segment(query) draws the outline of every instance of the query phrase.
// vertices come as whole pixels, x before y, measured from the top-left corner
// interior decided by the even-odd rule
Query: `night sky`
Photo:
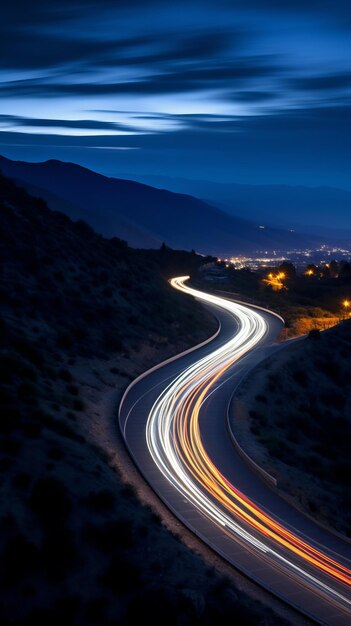
[[[15,0],[2,7],[0,30],[0,153],[11,158],[30,160],[60,159],[78,162],[109,175],[148,173],[232,182],[331,185],[350,189],[351,101],[351,9],[349,0],[256,0],[180,0],[176,2],[164,0],[97,0],[23,1]]]

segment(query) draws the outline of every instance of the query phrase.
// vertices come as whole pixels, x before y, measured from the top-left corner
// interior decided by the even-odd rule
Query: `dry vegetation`
[[[218,575],[166,530],[157,516],[139,502],[132,488],[122,480],[109,456],[86,435],[90,432],[87,389],[94,390],[96,375],[89,387],[81,384],[79,369],[84,361],[86,375],[99,369],[109,373],[110,385],[116,376],[116,389],[126,386],[130,375],[212,334],[216,323],[196,303],[171,290],[164,277],[168,271],[181,272],[199,262],[194,255],[163,250],[156,252],[131,251],[119,239],[104,240],[83,223],[74,223],[61,214],[49,211],[42,201],[35,200],[6,179],[0,177],[0,256],[2,269],[0,291],[1,310],[0,393],[1,400],[0,441],[1,494],[0,499],[0,553],[1,557],[0,616],[2,626],[75,625],[135,625],[141,618],[147,623],[157,615],[157,623],[173,625],[240,624],[267,625],[284,623],[269,610],[236,593],[229,581]]]
[[[302,508],[312,516],[347,536],[351,536],[351,502],[350,498],[351,476],[350,442],[351,434],[351,380],[350,376],[351,322],[347,321],[321,334],[315,331],[302,341],[275,354],[255,370],[243,385],[239,393],[240,400],[248,409],[250,433],[244,430],[239,435],[243,446],[250,446],[250,454],[266,469],[277,477],[279,487],[291,495]],[[255,440],[256,445],[250,444],[250,438]]]

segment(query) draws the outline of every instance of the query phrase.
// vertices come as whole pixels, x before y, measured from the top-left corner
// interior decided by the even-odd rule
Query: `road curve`
[[[230,562],[268,590],[321,623],[333,626],[345,626],[351,623],[351,546],[304,516],[284,501],[252,472],[231,444],[227,433],[225,416],[232,389],[247,371],[263,358],[266,350],[281,328],[281,319],[271,313],[198,291],[186,285],[187,276],[171,280],[172,286],[205,302],[220,320],[220,330],[212,340],[151,370],[129,386],[121,401],[119,413],[119,425],[128,448],[140,470],[153,488],[174,513],[196,534]]]

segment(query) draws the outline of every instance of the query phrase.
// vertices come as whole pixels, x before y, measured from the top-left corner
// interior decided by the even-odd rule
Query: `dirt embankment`
[[[239,388],[236,398],[235,413],[232,424],[239,442],[245,451],[262,467],[277,479],[279,488],[295,505],[320,522],[343,535],[350,537],[351,533],[350,497],[351,463],[349,453],[349,445],[351,433],[351,385],[349,375],[349,357],[351,345],[351,322],[345,322],[313,338],[305,338],[275,353],[255,369]]]

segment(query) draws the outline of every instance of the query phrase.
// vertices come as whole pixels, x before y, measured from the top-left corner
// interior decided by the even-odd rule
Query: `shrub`
[[[62,448],[60,448],[57,446],[52,446],[48,451],[48,457],[49,459],[58,461],[63,459],[65,455],[65,453]]]
[[[17,394],[18,398],[24,402],[29,404],[33,404],[37,402],[37,387],[32,383],[28,381],[22,381],[17,388]]]
[[[38,548],[23,535],[17,531],[15,535],[10,538],[5,545],[2,557],[2,574],[3,584],[6,586],[17,584],[25,576],[32,573],[37,566],[38,562],[39,552]]]
[[[79,234],[86,235],[95,235],[93,228],[86,222],[84,220],[80,219],[76,221],[74,225],[76,230]]]
[[[79,390],[77,386],[72,384],[70,384],[66,386],[67,390],[70,394],[75,396],[79,395]]]
[[[76,548],[74,543],[72,531],[65,525],[51,525],[44,530],[45,532],[42,545],[42,556],[47,575],[50,580],[54,582],[60,581],[68,576],[72,569],[73,564],[76,558],[77,554]]]
[[[36,370],[21,357],[15,354],[3,353],[0,357],[0,381],[6,384],[12,383],[15,377],[22,378],[34,381],[37,379],[37,375]]]
[[[160,587],[152,589],[146,589],[138,593],[135,599],[131,600],[128,607],[127,614],[128,624],[136,624],[140,623],[140,615],[142,615],[144,623],[153,623],[155,615],[155,606],[157,606],[157,618],[159,624],[167,624],[167,626],[175,626],[182,623],[194,623],[187,620],[183,622],[179,615],[180,611],[180,607],[176,605],[173,595]]]
[[[43,425],[48,429],[53,431],[59,435],[80,443],[83,443],[85,440],[83,436],[79,434],[67,423],[61,419],[57,419],[51,416],[48,416],[43,419]]]
[[[7,457],[2,457],[4,458],[0,458],[0,473],[7,473],[13,463],[13,461],[11,458]]]
[[[107,599],[103,596],[98,597],[92,598],[86,602],[85,608],[84,612],[87,623],[95,623],[99,625],[107,623],[105,613],[107,605]]]
[[[73,346],[74,342],[72,336],[69,332],[65,331],[58,333],[57,340],[57,344],[60,348],[65,349],[71,349]]]
[[[308,387],[309,379],[307,373],[303,370],[297,369],[292,372],[292,376],[295,381],[299,384],[304,387]]]
[[[120,556],[114,557],[111,561],[105,572],[101,577],[101,582],[116,595],[122,595],[135,591],[140,583],[141,579],[140,573],[138,567],[130,561],[131,560]]]
[[[94,493],[90,493],[86,499],[86,503],[89,508],[93,511],[98,513],[102,513],[109,512],[113,511],[115,507],[115,494],[111,491],[106,489]]]
[[[320,330],[316,329],[311,329],[308,334],[308,339],[313,340],[319,340],[321,336]]]
[[[262,394],[258,394],[258,396],[257,394],[255,398],[256,400],[257,401],[263,403],[267,403],[267,398],[266,396]]]
[[[17,455],[20,449],[22,444],[21,443],[18,439],[7,438],[5,439],[0,440],[0,450],[12,456],[13,456]]]
[[[73,409],[77,411],[83,411],[85,408],[85,403],[79,398],[74,398],[73,403]]]
[[[84,536],[101,550],[109,554],[115,550],[119,551],[134,546],[136,541],[132,520],[128,519],[119,519],[99,525],[95,525],[89,524],[84,530]]]
[[[51,477],[37,479],[32,489],[29,503],[33,511],[40,520],[44,527],[51,528],[62,528],[67,522],[72,508],[72,504],[70,496],[63,484],[57,478]]]
[[[73,379],[72,374],[66,369],[61,369],[59,372],[59,377],[66,382],[71,382]]]
[[[24,337],[17,337],[13,339],[13,347],[20,353],[25,357],[34,365],[38,367],[42,366],[44,361],[42,352],[40,350],[34,343],[28,340]]]
[[[23,490],[27,490],[30,485],[31,481],[31,479],[30,475],[26,472],[19,472],[13,477],[12,482],[13,486],[18,489]]]
[[[26,420],[21,424],[21,428],[25,436],[31,438],[35,438],[40,436],[42,430],[42,426],[39,422],[35,421],[30,421]]]

